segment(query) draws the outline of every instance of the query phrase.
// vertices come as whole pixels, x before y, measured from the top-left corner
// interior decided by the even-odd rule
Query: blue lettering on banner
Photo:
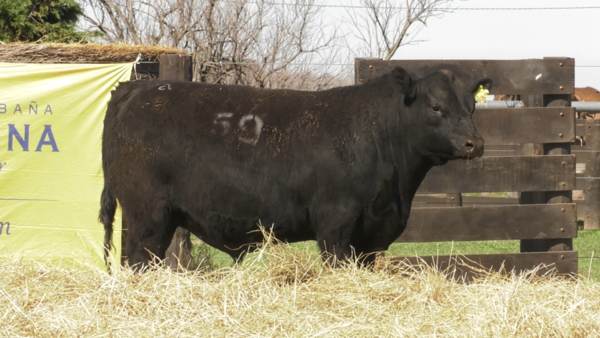
[[[52,152],[59,152],[55,139],[52,132],[51,125],[45,125],[44,131],[41,137],[35,152],[40,152],[42,148],[43,145],[48,145],[52,146]],[[45,139],[48,138],[48,140]]]
[[[8,145],[8,151],[13,151],[13,138],[15,138],[20,145],[24,152],[25,151],[30,151],[28,150],[29,140],[29,125],[25,125],[24,137],[21,136],[16,128],[14,124],[9,124],[9,133],[8,138],[9,136]]]
[[[10,222],[0,222],[0,235],[2,235],[5,228],[5,234],[7,235],[11,235],[10,230]]]
[[[20,146],[23,151],[29,151],[29,147],[30,125],[24,125],[24,130],[22,134],[14,124],[9,124],[8,141],[8,151],[14,151],[16,147],[15,144],[15,140]],[[40,152],[43,150],[43,146],[49,146],[52,148],[52,152],[59,152],[55,137],[54,137],[51,125],[44,125],[44,129],[35,150],[36,152]]]
[[[1,172],[2,168],[6,166],[6,162],[2,162],[4,163],[0,163],[0,170]]]

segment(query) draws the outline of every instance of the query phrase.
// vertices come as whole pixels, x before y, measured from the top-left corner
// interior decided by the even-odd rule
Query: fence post
[[[600,229],[600,178],[600,153],[600,125],[597,120],[586,120],[586,144],[591,152],[583,176],[585,180],[585,188],[584,192],[585,196],[584,213],[584,230]]]
[[[192,55],[168,54],[163,54],[160,56],[159,71],[159,80],[167,80],[190,81],[192,80]]]
[[[166,54],[160,55],[159,76],[159,80],[167,80],[192,81],[192,55]],[[184,228],[178,227],[166,252],[164,264],[174,270],[178,269],[178,264],[185,268],[187,268],[191,260],[191,252],[192,244],[190,238],[190,232]]]
[[[524,144],[519,144],[517,151],[517,155],[522,156],[534,156],[543,155],[543,149],[542,144],[536,143],[528,143]],[[519,192],[519,204],[535,204],[544,203],[542,201],[541,192],[536,192],[527,191],[525,192]],[[522,98],[525,107],[541,107],[543,104],[543,95],[523,95]],[[525,252],[522,248],[521,252]]]
[[[558,251],[571,251],[573,247],[573,243],[572,239],[536,239],[532,240],[521,240],[520,249],[521,252],[535,252]],[[543,193],[539,193],[540,202],[549,204],[562,203],[572,203],[572,190],[567,191],[552,191]],[[545,107],[561,107],[570,106],[571,101],[570,94],[558,94],[554,95],[542,95],[542,105]],[[542,145],[543,155],[562,155],[571,153],[571,147],[570,143],[550,143]],[[574,118],[574,116],[564,116],[567,118]],[[538,202],[532,197],[532,202]]]

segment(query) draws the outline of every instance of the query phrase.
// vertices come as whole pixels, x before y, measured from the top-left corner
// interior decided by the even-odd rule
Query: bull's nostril
[[[465,145],[466,150],[469,152],[473,151],[473,150],[475,146],[472,141],[467,141]]]

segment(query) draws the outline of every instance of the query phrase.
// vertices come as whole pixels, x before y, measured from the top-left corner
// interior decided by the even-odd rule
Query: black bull
[[[122,207],[124,221],[129,227],[126,249],[130,264],[147,264],[153,254],[163,259],[177,226],[186,228],[208,244],[240,261],[246,251],[264,239],[258,228],[259,221],[280,240],[288,242],[315,240],[325,255],[347,260],[353,253],[369,262],[376,256],[368,254],[383,251],[405,230],[415,192],[429,170],[450,160],[477,157],[483,154],[483,140],[474,128],[471,117],[475,106],[473,94],[480,86],[491,87],[491,80],[484,79],[467,84],[447,71],[439,71],[421,79],[413,79],[405,69],[397,67],[389,74],[364,84],[316,92],[259,89],[241,86],[213,85],[188,82],[141,82],[123,83],[113,92],[105,118],[102,149],[105,182],[101,198],[100,219],[106,229],[105,249],[109,248],[117,199]]]

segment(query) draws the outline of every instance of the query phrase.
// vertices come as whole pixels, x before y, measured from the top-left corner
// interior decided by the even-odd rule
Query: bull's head
[[[394,87],[403,97],[403,106],[400,110],[399,117],[403,122],[404,134],[409,136],[408,141],[412,148],[429,158],[434,165],[439,165],[453,159],[465,159],[483,156],[484,141],[475,128],[472,121],[472,117],[475,107],[474,93],[482,86],[486,89],[491,89],[493,82],[487,78],[467,83],[456,78],[452,72],[446,70],[438,71],[426,77],[414,80],[407,71],[400,67],[396,67],[392,72],[391,80]]]

